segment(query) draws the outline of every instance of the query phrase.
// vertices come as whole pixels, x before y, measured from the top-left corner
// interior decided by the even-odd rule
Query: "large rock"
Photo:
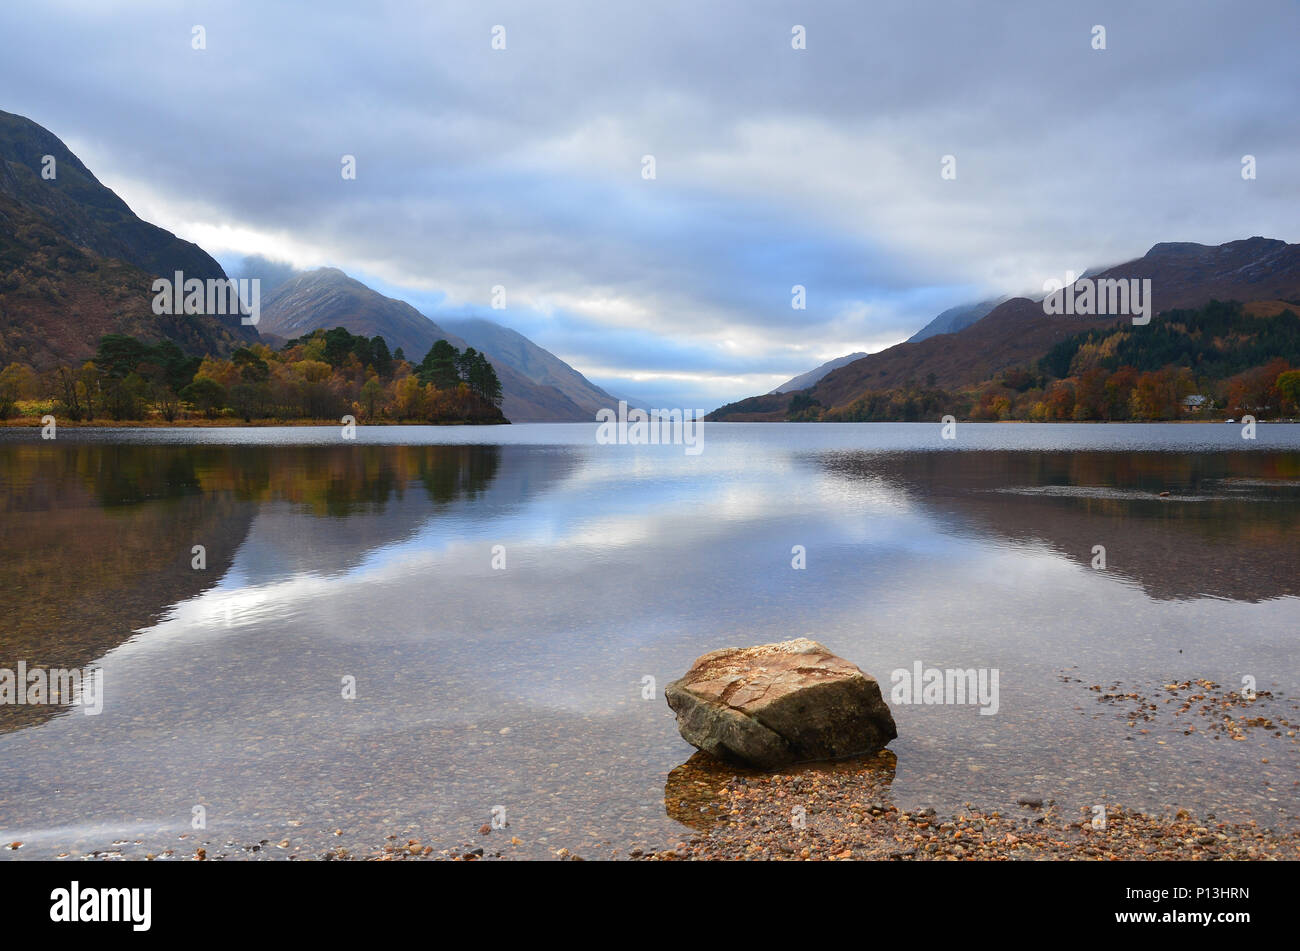
[[[763,768],[773,768],[794,762],[832,759],[877,751],[897,736],[896,726],[875,679],[813,640],[800,638],[784,642],[745,648],[725,648],[700,656],[684,677],[666,686],[665,697],[676,715],[680,733],[692,745],[719,758],[737,760]]]

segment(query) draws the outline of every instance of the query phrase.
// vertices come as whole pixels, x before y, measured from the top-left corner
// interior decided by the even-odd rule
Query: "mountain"
[[[58,233],[48,221],[8,198],[0,196],[0,366],[19,361],[41,371],[60,365],[79,365],[94,356],[101,335],[122,332],[152,343],[169,338],[189,354],[224,354],[246,343],[253,329],[202,315],[155,315],[152,310],[152,274],[120,260],[101,257],[78,247]]]
[[[261,295],[267,295],[284,283],[302,273],[288,263],[272,260],[260,255],[250,255],[242,258],[237,267],[228,272],[233,277],[240,279],[255,279],[259,280]]]
[[[260,320],[256,327],[242,325],[237,314],[224,318],[197,315],[155,316],[153,279],[182,272],[186,279],[227,279],[222,266],[199,247],[137,217],[115,192],[104,186],[56,135],[25,117],[0,111],[0,367],[14,360],[42,370],[61,364],[78,364],[92,357],[102,334],[125,333],[149,343],[168,337],[190,354],[225,355],[264,336],[271,345],[320,329],[342,326],[355,334],[379,335],[413,361],[419,361],[437,339],[446,339],[461,350],[471,345],[486,352],[504,388],[503,413],[514,421],[593,421],[596,410],[618,401],[564,362],[517,333],[485,320],[462,320],[456,333],[439,326],[406,302],[388,298],[332,267],[306,272],[257,256],[245,259],[242,277],[261,281]]]
[[[0,111],[0,365],[17,360],[41,371],[62,364],[78,364],[93,357],[102,334],[127,333],[150,343],[169,338],[190,354],[225,354],[258,338],[255,327],[242,325],[238,316],[154,315],[152,281],[182,271],[186,277],[225,279],[221,266],[197,246],[136,217],[114,192],[101,184],[55,135],[28,119]],[[42,178],[44,167],[53,167],[54,178]],[[45,156],[53,156],[54,166],[46,166]]]
[[[594,414],[588,413],[554,387],[535,384],[508,365],[489,356],[489,360],[497,372],[502,385],[504,396],[501,408],[506,417],[513,422],[594,422]]]
[[[942,312],[910,338],[907,342],[915,343],[936,335],[955,333],[962,330],[986,316],[992,309],[1008,298],[999,297],[975,303],[959,305],[948,309]]]
[[[460,350],[476,344],[436,323],[406,302],[385,296],[336,268],[321,268],[296,275],[263,292],[259,330],[270,337],[292,339],[317,330],[341,326],[355,334],[383,337],[393,351],[400,347],[409,361],[418,363],[438,339],[445,339]],[[568,391],[582,389],[574,380],[565,380],[565,389],[552,383],[534,381],[515,367],[515,359],[486,352],[501,382],[504,396],[501,411],[513,422],[592,421],[595,413],[568,396]],[[475,330],[482,337],[505,341],[508,350],[527,352],[529,366],[543,366],[546,356],[593,390],[597,390],[572,369],[521,336],[497,327],[497,331]],[[564,376],[559,368],[551,368],[556,377]]]
[[[261,319],[258,326],[259,331],[287,339],[301,337],[315,330],[342,326],[354,334],[382,335],[392,351],[401,346],[408,360],[419,362],[435,341],[444,338],[462,350],[466,343],[431,321],[408,303],[385,296],[336,268],[320,268],[300,273],[269,290],[263,288]]]
[[[955,390],[987,381],[1006,368],[1035,363],[1060,341],[1081,331],[1116,323],[1116,316],[1053,316],[1045,314],[1042,302],[1015,297],[994,307],[986,316],[956,333],[935,335],[918,342],[905,342],[862,358],[831,372],[804,394],[827,408],[846,406],[867,392],[892,389],[916,382]],[[1202,305],[1214,300],[1261,301],[1300,301],[1300,244],[1255,237],[1214,246],[1185,243],[1157,243],[1143,257],[1098,272],[1098,279],[1151,279],[1153,313]],[[718,420],[784,420],[789,399],[781,394],[754,397],[720,408],[707,418]]]
[[[960,305],[944,310],[910,338],[907,342],[917,342],[939,334],[955,333],[983,318],[995,307],[1008,298],[1000,297],[979,302]],[[769,395],[789,393],[809,388],[833,371],[869,355],[864,352],[858,352],[834,359],[795,377],[771,391]]]
[[[811,370],[792,378],[771,391],[771,394],[782,394],[805,389],[815,384],[831,371],[868,355],[864,352],[858,352],[833,359]]]
[[[956,306],[943,311],[910,338],[907,342],[917,342],[939,334],[955,333],[974,323],[983,317],[1006,298],[1001,297],[984,301]],[[811,387],[831,372],[867,356],[867,352],[856,352],[829,361],[811,370],[792,378],[771,391],[768,395],[791,393]]]
[[[585,413],[584,421],[593,419],[600,408],[617,406],[618,399],[594,384],[572,367],[518,332],[485,319],[478,318],[444,322],[446,326],[472,346],[486,354],[494,366],[504,364],[539,386],[555,388]]]
[[[99,256],[127,262],[150,274],[170,278],[178,269],[188,278],[226,278],[222,267],[201,248],[137,217],[119,196],[100,182],[57,136],[29,119],[0,110],[0,195],[9,198],[45,220],[50,226],[73,245],[90,251]],[[54,158],[53,179],[42,178],[47,156]]]

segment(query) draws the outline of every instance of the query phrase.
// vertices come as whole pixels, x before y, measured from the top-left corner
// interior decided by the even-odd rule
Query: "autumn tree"
[[[1279,374],[1274,385],[1282,400],[1286,411],[1293,415],[1300,412],[1300,370],[1288,370]]]

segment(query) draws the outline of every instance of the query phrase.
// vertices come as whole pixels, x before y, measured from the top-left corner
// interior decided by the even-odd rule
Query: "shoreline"
[[[1222,820],[1208,810],[1199,815],[1171,803],[1143,810],[1112,801],[1085,806],[1067,805],[1043,794],[999,797],[995,805],[967,803],[940,811],[914,801],[907,810],[893,801],[898,756],[888,747],[870,755],[791,765],[772,772],[723,761],[697,751],[664,777],[663,810],[678,829],[592,846],[553,847],[537,826],[469,826],[457,839],[445,833],[417,834],[410,828],[385,836],[382,844],[329,825],[287,819],[278,829],[262,827],[259,840],[214,842],[203,833],[185,832],[163,844],[124,837],[100,848],[59,853],[54,860],[295,861],[587,861],[1075,861],[1300,860],[1300,816],[1271,817],[1266,825],[1246,811]],[[1159,736],[1190,742],[1246,740],[1253,733],[1283,747],[1267,756],[1295,755],[1300,725],[1292,719],[1297,702],[1265,689],[1249,697],[1208,680],[1169,681],[1158,685],[1089,684],[1065,673],[1060,680],[1075,684],[1110,714],[1104,721],[1123,734],[1147,734],[1163,723]],[[21,842],[0,842],[0,859],[20,859]]]
[[[308,419],[288,421],[262,419],[249,422],[230,419],[143,420],[119,421],[102,419],[77,421],[55,417],[58,428],[81,429],[157,429],[290,428],[342,426],[341,421],[330,419]],[[1134,420],[1112,421],[1054,421],[1043,423],[1025,420],[958,420],[963,425],[1068,425],[1072,426],[1183,425],[1240,425],[1238,420]],[[487,426],[519,425],[509,420],[497,421],[431,421],[378,419],[355,422],[357,427]],[[15,417],[0,420],[0,429],[42,429],[41,417]],[[833,426],[871,425],[942,425],[933,421],[878,421],[859,423],[829,422],[811,424]],[[810,425],[781,420],[700,420],[721,425],[774,424]],[[545,424],[571,425],[589,423],[595,425],[596,420],[545,420],[528,422],[522,425]],[[1255,425],[1298,425],[1300,420],[1279,419],[1275,420],[1257,420]]]
[[[291,421],[269,420],[255,420],[250,422],[228,419],[192,419],[171,421],[155,420],[118,421],[101,419],[76,421],[55,417],[58,428],[95,429],[181,429],[264,428],[339,427],[343,425],[338,419],[307,419]],[[422,421],[369,420],[356,422],[356,426],[494,426],[511,425],[511,421]],[[43,425],[39,417],[18,417],[0,421],[0,428],[21,428],[41,429]]]
[[[962,810],[938,814],[932,807],[905,811],[891,803],[888,785],[892,755],[886,751],[868,758],[757,775],[712,761],[698,764],[686,785],[708,796],[715,818],[672,846],[629,856],[640,861],[718,860],[873,861],[1132,860],[1243,860],[1300,859],[1300,828],[1281,831],[1260,827],[1256,821],[1219,822],[1211,812],[1199,818],[1180,808],[1172,816],[1127,809],[1121,803],[1104,803],[1104,822],[1097,807],[1071,816],[1054,801],[1023,797],[1009,810],[979,808],[968,802]]]
[[[61,852],[54,861],[881,861],[1300,861],[1300,822],[1278,827],[1247,817],[1221,821],[1212,811],[1199,815],[1172,806],[1163,812],[1130,808],[1116,801],[1072,810],[1053,799],[1021,796],[1016,803],[991,808],[966,802],[961,809],[900,808],[890,792],[897,759],[887,748],[869,756],[793,765],[772,773],[718,760],[699,752],[667,775],[664,810],[682,828],[653,842],[635,842],[580,849],[547,845],[545,858],[537,853],[536,831],[509,824],[499,830],[485,824],[455,839],[442,835],[387,834],[381,844],[357,844],[357,837],[325,826],[305,835],[298,820],[277,831],[263,829],[261,840],[216,842],[191,832],[178,835],[173,846],[146,852],[145,841],[121,839],[96,850]],[[1,843],[0,860],[20,860],[21,843]],[[353,846],[324,847],[324,837],[337,836]]]

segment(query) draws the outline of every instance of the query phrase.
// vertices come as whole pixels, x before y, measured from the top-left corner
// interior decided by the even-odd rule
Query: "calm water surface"
[[[0,707],[0,841],[25,843],[7,859],[118,847],[125,855],[287,838],[302,857],[339,846],[368,851],[393,833],[448,847],[469,839],[501,804],[526,856],[564,847],[590,858],[677,842],[689,817],[665,782],[693,751],[679,736],[661,689],[706,650],[811,635],[888,684],[891,670],[923,665],[999,670],[999,713],[982,717],[975,706],[897,705],[893,799],[902,808],[1011,807],[1023,794],[1055,799],[1071,813],[1104,802],[1161,812],[1181,808],[1286,827],[1296,823],[1300,759],[1294,739],[1257,729],[1241,741],[1193,732],[1162,708],[1134,726],[1091,686],[1161,698],[1162,683],[1203,678],[1233,690],[1249,675],[1272,694],[1270,715],[1296,723],[1300,680],[1300,426],[1261,425],[1253,443],[1231,425],[960,425],[956,441],[941,441],[938,425],[707,425],[700,456],[675,447],[600,446],[590,425],[359,429],[354,443],[332,428],[209,430],[65,430],[51,443],[28,431],[0,430],[0,666],[103,667],[106,699],[98,717],[70,708]],[[187,840],[194,805],[206,808],[207,829]],[[192,546],[206,547],[207,570],[192,569]],[[1092,568],[1095,545],[1106,547],[1107,569]],[[806,549],[806,570],[791,568],[795,545]],[[342,698],[345,677],[355,677],[356,700]],[[655,678],[655,699],[642,700],[644,677]]]

